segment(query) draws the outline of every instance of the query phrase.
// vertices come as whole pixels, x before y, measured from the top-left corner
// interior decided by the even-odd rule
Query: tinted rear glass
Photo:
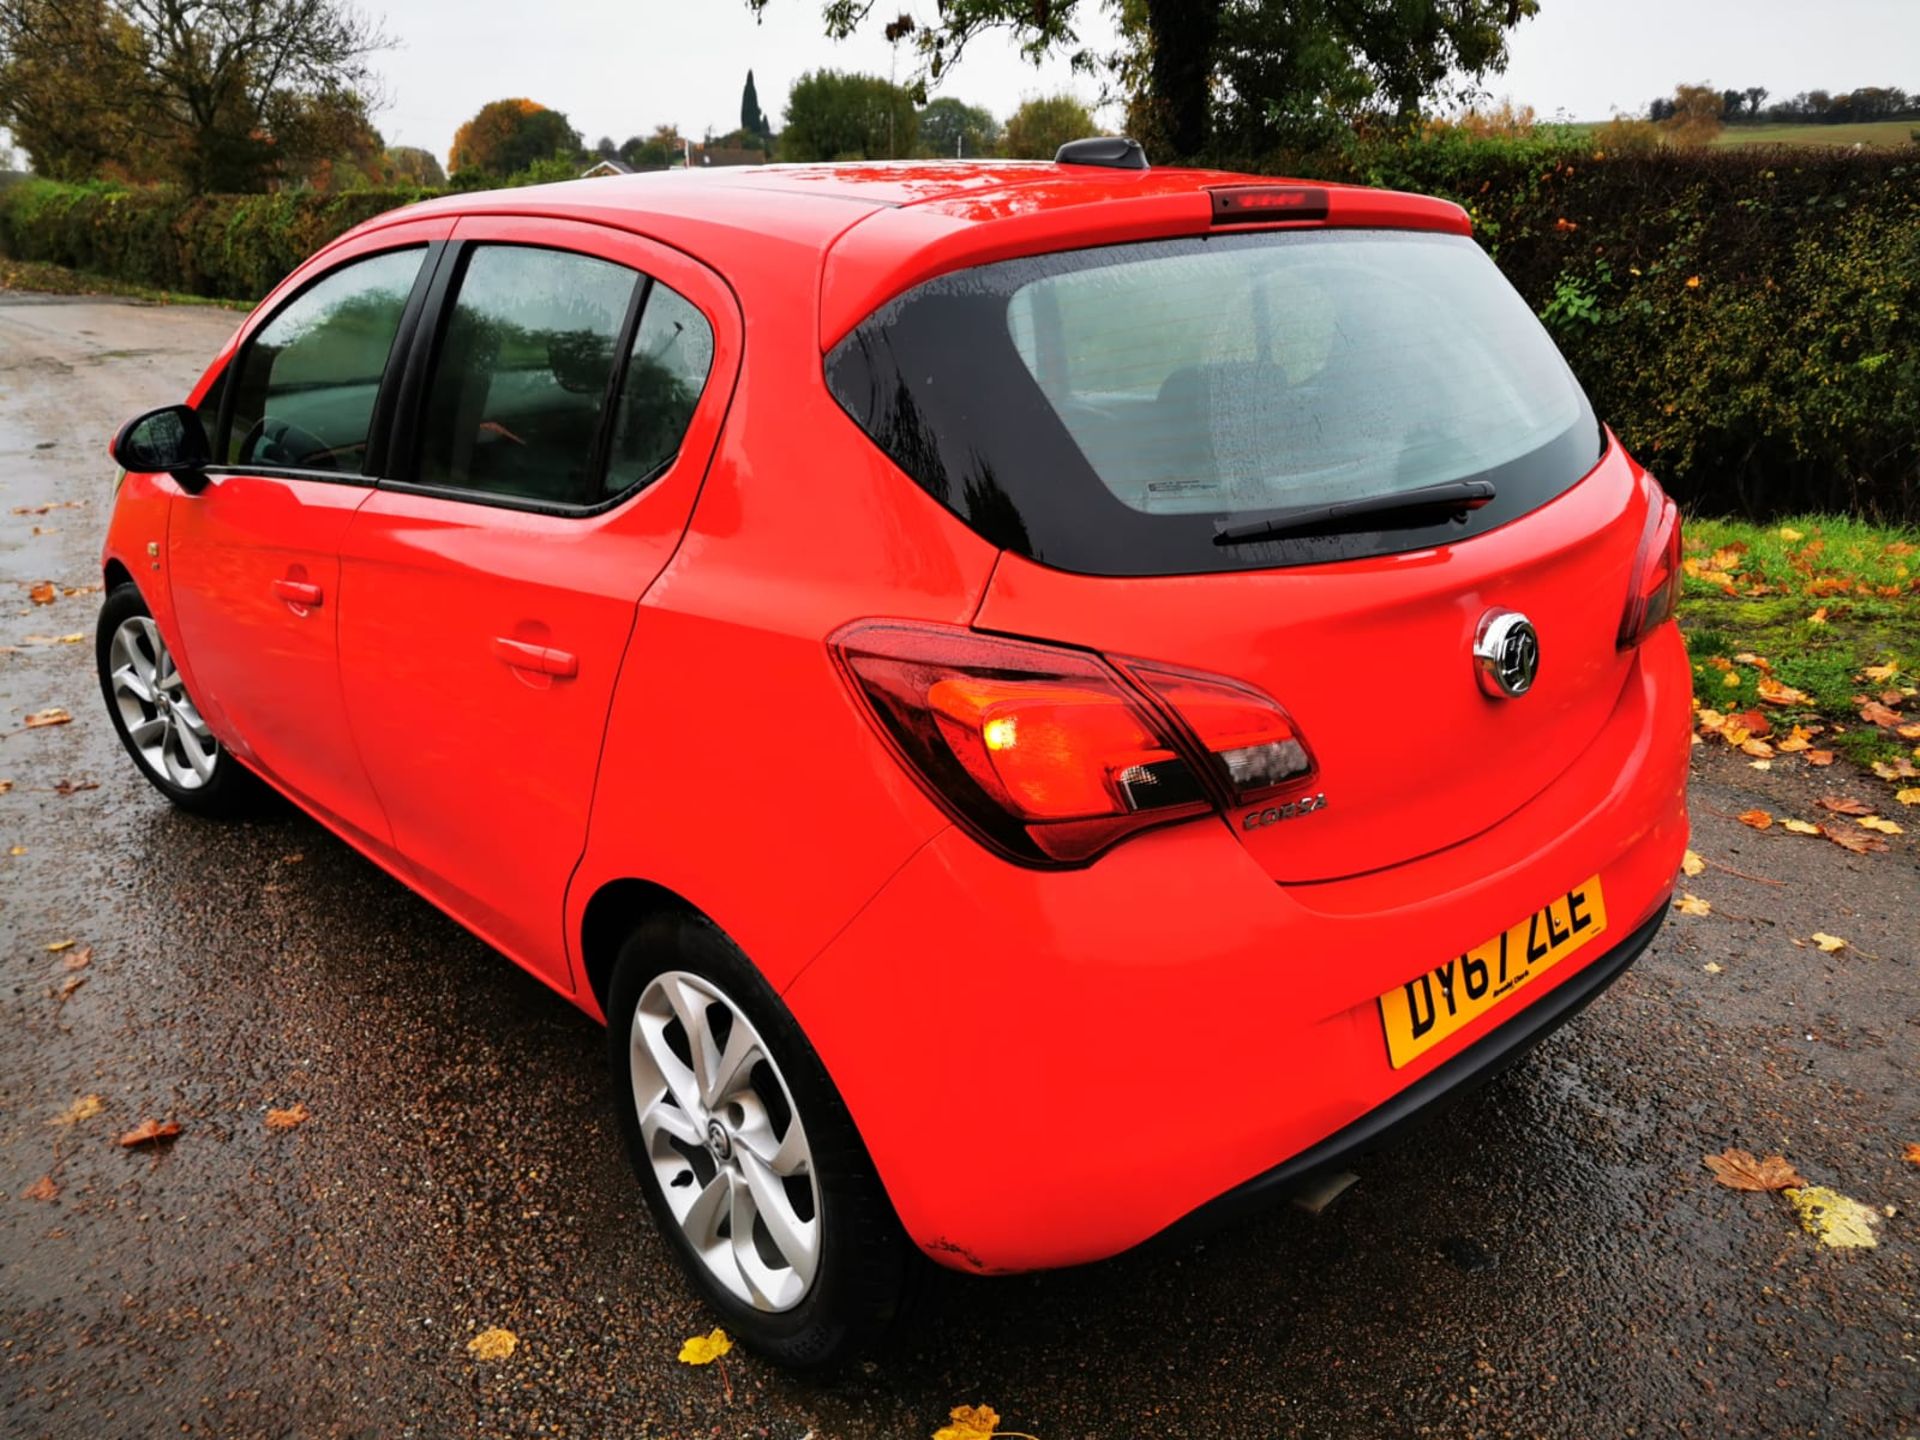
[[[865,321],[829,355],[828,382],[842,405],[904,470],[991,540],[1059,568],[1106,574],[1174,573],[1284,565],[1427,546],[1489,529],[1558,495],[1596,463],[1604,441],[1585,397],[1540,324],[1479,248],[1466,237],[1387,231],[1313,231],[1184,239],[1022,259],[948,275],[909,292]],[[1217,526],[1285,508],[1379,495],[1463,479],[1492,479],[1499,498],[1463,522],[1424,516],[1414,528],[1215,545]]]

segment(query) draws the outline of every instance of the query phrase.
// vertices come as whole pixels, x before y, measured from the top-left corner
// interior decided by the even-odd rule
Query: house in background
[[[606,176],[635,174],[635,168],[616,158],[599,159],[589,168],[581,172],[580,178],[592,178]]]

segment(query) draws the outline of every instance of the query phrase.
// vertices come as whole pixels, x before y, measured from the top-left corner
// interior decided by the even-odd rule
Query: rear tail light
[[[1648,475],[1649,498],[1648,513],[1634,564],[1627,602],[1618,637],[1618,647],[1624,650],[1637,646],[1660,625],[1673,617],[1677,606],[1681,582],[1681,531],[1678,508],[1653,479]]]
[[[1087,652],[984,635],[951,627],[901,622],[862,622],[832,636],[832,652],[883,733],[931,795],[972,832],[1010,858],[1036,865],[1084,864],[1125,836],[1298,784],[1312,775],[1312,761],[1285,713],[1263,694],[1228,680],[1128,661],[1122,670]]]

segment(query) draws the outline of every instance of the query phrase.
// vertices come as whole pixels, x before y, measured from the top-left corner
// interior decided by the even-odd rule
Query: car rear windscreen
[[[1547,502],[1593,468],[1605,438],[1582,391],[1539,322],[1476,244],[1463,236],[1379,230],[1321,230],[1209,236],[1028,257],[946,275],[899,296],[856,328],[827,357],[827,383],[840,404],[905,472],[992,542],[1058,568],[1096,574],[1185,573],[1306,563],[1431,546],[1485,531]],[[1215,543],[1220,528],[1279,511],[1408,491],[1459,480],[1492,480],[1498,498],[1462,519],[1435,512],[1370,521],[1366,533],[1311,533],[1230,545]]]

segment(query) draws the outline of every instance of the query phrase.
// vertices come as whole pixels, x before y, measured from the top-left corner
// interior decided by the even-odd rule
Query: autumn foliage
[[[563,115],[527,98],[510,98],[489,102],[457,130],[448,157],[448,172],[476,171],[495,176],[509,176],[557,153],[575,154],[580,148],[580,138]]]

